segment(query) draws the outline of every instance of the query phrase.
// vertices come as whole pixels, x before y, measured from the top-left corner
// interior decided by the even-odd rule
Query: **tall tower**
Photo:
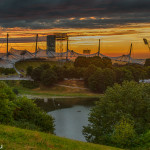
[[[9,34],[7,32],[7,53],[6,51],[7,59],[8,59],[9,52],[8,51],[8,47],[9,45],[8,44],[9,40],[8,42]]]
[[[38,47],[38,33],[36,36],[36,41],[35,54],[35,58],[38,50],[37,45]]]
[[[56,36],[54,35],[48,35],[47,38],[47,52],[51,52],[49,51],[54,52],[55,52],[56,44]]]
[[[98,56],[100,56],[100,40],[99,38],[99,43],[98,52]]]
[[[131,43],[129,55],[128,54],[129,58],[128,64],[129,63],[131,63],[131,56],[133,47],[132,43]]]

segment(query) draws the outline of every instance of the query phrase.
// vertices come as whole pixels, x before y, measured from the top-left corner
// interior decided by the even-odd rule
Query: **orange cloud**
[[[78,20],[85,20],[87,18],[81,18]]]
[[[91,17],[89,18],[95,20],[96,18],[95,17]]]
[[[68,19],[70,20],[74,20],[76,18],[73,17],[71,18]]]

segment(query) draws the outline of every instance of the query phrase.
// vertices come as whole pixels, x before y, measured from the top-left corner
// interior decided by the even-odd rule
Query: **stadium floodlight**
[[[148,42],[147,39],[143,38],[143,40],[146,46],[147,44],[148,46]]]
[[[143,38],[144,43],[146,46],[147,44],[150,51],[150,48],[149,43],[147,39]]]

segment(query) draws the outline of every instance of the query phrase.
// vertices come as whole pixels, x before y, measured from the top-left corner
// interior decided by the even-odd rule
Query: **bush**
[[[40,131],[40,128],[33,123],[28,122],[25,120],[20,120],[18,121],[14,121],[10,124],[13,126],[24,129],[33,130]]]
[[[18,89],[14,88],[13,87],[13,91],[17,96],[19,93]]]
[[[119,124],[120,120],[124,117],[134,122],[134,130],[138,136],[139,136],[144,133],[148,130],[150,129],[150,116],[149,118],[150,110],[150,85],[148,84],[139,84],[135,82],[131,81],[132,82],[123,82],[122,86],[118,84],[115,84],[113,88],[108,88],[106,91],[104,96],[97,102],[95,107],[92,109],[89,118],[89,122],[90,122],[88,126],[84,127],[83,132],[84,135],[87,140],[87,141],[102,144],[106,144],[113,145],[111,138],[110,140],[110,135],[112,135],[117,124]],[[130,130],[133,126],[130,124],[126,124],[126,126],[130,126]],[[121,146],[126,147],[126,145],[120,143]],[[127,131],[122,131],[122,135],[125,132]],[[128,137],[126,140],[128,141]]]
[[[32,89],[39,87],[39,83],[35,81],[26,81],[22,80],[21,82],[20,80],[20,83],[23,87],[27,88]]]
[[[16,95],[15,94],[9,86],[4,82],[0,81],[0,99],[4,101],[5,100],[7,99],[8,100],[12,101],[16,99]]]
[[[136,143],[138,144],[136,144],[136,148],[134,149],[141,150],[149,150],[150,146],[150,130],[147,131],[147,132],[140,136],[140,139],[139,137]]]
[[[3,74],[7,75],[11,74],[15,74],[16,72],[14,68],[0,68],[0,73]]]
[[[13,120],[13,114],[14,106],[12,101],[16,98],[15,94],[12,92],[11,88],[9,88],[5,82],[0,82],[0,123],[7,124],[12,122]]]
[[[13,115],[14,107],[13,102],[12,102],[7,99],[3,100],[5,99],[0,99],[0,123],[3,124],[8,124],[13,122]],[[1,92],[0,94],[2,94]]]
[[[20,98],[15,101],[14,102],[16,106],[16,108],[14,112],[14,119],[15,121],[19,121],[24,120],[26,122],[30,122],[28,123],[33,124],[39,128],[41,132],[42,131],[47,132],[54,133],[54,119],[46,113],[39,108],[37,106],[33,101],[34,100],[30,100],[24,97],[22,98]]]
[[[19,127],[23,128],[39,130],[41,131],[53,133],[54,131],[54,119],[39,108],[37,106],[34,102],[33,100],[30,100],[25,97],[16,97],[16,96],[12,91],[12,89],[7,86],[6,83],[2,82],[0,82],[0,123],[5,124],[13,125]]]

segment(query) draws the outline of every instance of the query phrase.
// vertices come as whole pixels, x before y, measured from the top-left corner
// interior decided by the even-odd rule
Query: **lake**
[[[86,141],[83,135],[82,134],[83,126],[89,125],[88,124],[88,115],[90,111],[90,110],[94,105],[98,98],[64,98],[50,99],[44,98],[46,99],[38,99],[35,101],[37,105],[55,118],[55,132],[57,136],[64,137],[81,141]]]

